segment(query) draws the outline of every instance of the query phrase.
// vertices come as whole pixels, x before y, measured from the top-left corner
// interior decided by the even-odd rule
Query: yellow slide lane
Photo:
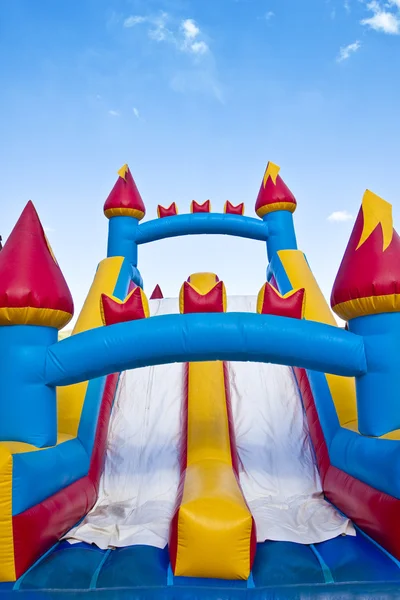
[[[187,433],[187,455],[186,470],[183,474],[183,493],[175,526],[175,531],[171,531],[171,541],[175,536],[176,554],[171,561],[174,566],[174,575],[179,576],[230,579],[245,579],[249,577],[254,549],[251,542],[255,534],[252,516],[244,498],[232,462],[230,433],[224,371],[224,362],[195,362],[187,365],[187,386],[186,411]]]

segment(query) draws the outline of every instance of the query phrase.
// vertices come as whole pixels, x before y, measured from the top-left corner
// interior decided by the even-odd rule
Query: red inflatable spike
[[[191,204],[191,212],[194,213],[207,213],[211,212],[211,204],[210,200],[208,200],[201,204],[196,202],[194,199]]]
[[[150,297],[150,299],[163,299],[164,297],[161,289],[159,285],[157,284],[154,289]]]
[[[304,313],[305,297],[305,289],[299,289],[283,296],[270,284],[266,282],[264,289],[264,296],[261,310],[261,314],[266,314],[302,319]]]
[[[189,282],[184,282],[181,292],[181,311],[183,314],[194,313],[206,313],[225,312],[225,293],[223,281],[219,281],[208,293],[204,294],[199,293]]]
[[[101,297],[101,311],[104,325],[111,325],[124,322],[146,318],[148,315],[148,311],[144,301],[141,288],[136,287],[127,297],[123,302],[119,301],[112,297],[102,294]]]
[[[174,216],[178,214],[177,204],[174,201],[170,206],[165,208],[164,206],[158,205],[157,209],[157,213],[159,218],[162,218],[170,216]]]
[[[224,208],[224,212],[227,214],[231,214],[242,215],[244,214],[244,210],[245,208],[244,203],[241,203],[235,206],[230,201],[226,201]]]

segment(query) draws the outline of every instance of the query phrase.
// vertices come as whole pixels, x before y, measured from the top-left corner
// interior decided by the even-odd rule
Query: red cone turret
[[[296,200],[292,193],[279,175],[280,167],[273,163],[269,162],[267,166],[256,202],[255,211],[260,218],[272,212],[285,210],[292,213],[295,211],[297,204]]]
[[[73,315],[73,302],[69,289],[47,239],[34,206],[31,200],[26,206],[4,246],[0,254],[0,325],[37,325],[53,327],[60,329],[67,324]]]
[[[145,215],[145,207],[143,201],[127,164],[125,164],[118,172],[119,177],[108,197],[104,206],[104,212],[107,218],[111,218],[117,216],[126,216],[135,218],[141,220]]]
[[[375,314],[400,311],[400,237],[393,228],[392,211],[391,205],[378,196],[367,190],[364,196],[363,201],[333,287],[331,298],[331,306],[338,316],[347,321],[352,318]]]

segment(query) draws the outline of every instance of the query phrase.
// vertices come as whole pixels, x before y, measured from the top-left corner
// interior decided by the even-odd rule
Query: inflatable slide
[[[275,164],[268,163],[254,208],[259,219],[244,216],[244,204],[234,205],[227,201],[222,214],[211,212],[210,202],[191,202],[191,213],[178,215],[177,205],[158,206],[158,219],[143,221],[146,209],[127,164],[118,173],[118,178],[103,207],[109,222],[107,257],[100,262],[71,336],[59,340],[58,333],[73,317],[73,300],[32,202],[28,202],[0,254],[0,595],[6,599],[24,591],[34,597],[78,597],[88,593],[100,598],[270,599],[289,598],[397,597],[400,593],[400,419],[398,399],[400,331],[400,240],[393,228],[391,205],[367,189],[332,290],[331,308],[347,325],[339,328],[303,254],[297,247],[293,218],[297,203]],[[159,285],[147,300],[138,263],[138,246],[165,238],[198,234],[220,234],[250,238],[266,243],[268,259],[266,278],[252,296],[232,296],[215,272],[191,273],[173,298],[164,298]]]

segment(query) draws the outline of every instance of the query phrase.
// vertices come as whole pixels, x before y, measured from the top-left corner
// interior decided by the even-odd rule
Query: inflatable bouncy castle
[[[109,223],[107,257],[100,262],[71,336],[60,340],[58,333],[73,317],[73,300],[32,202],[28,202],[0,254],[0,592],[5,598],[24,591],[44,597],[76,597],[89,592],[102,598],[180,598],[184,599],[398,597],[400,588],[400,240],[393,228],[391,204],[367,190],[332,290],[331,308],[347,325],[339,328],[302,251],[297,248],[293,217],[297,203],[275,164],[268,164],[255,205],[256,218],[244,216],[244,204],[225,203],[224,213],[212,213],[210,201],[191,203],[190,214],[178,214],[178,205],[158,206],[157,219],[144,221],[145,206],[128,166],[123,166],[103,208]],[[213,272],[191,273],[173,298],[165,298],[159,285],[148,300],[138,266],[138,246],[167,238],[195,234],[233,235],[266,243],[268,258],[266,277],[251,296],[231,296],[223,281]]]

